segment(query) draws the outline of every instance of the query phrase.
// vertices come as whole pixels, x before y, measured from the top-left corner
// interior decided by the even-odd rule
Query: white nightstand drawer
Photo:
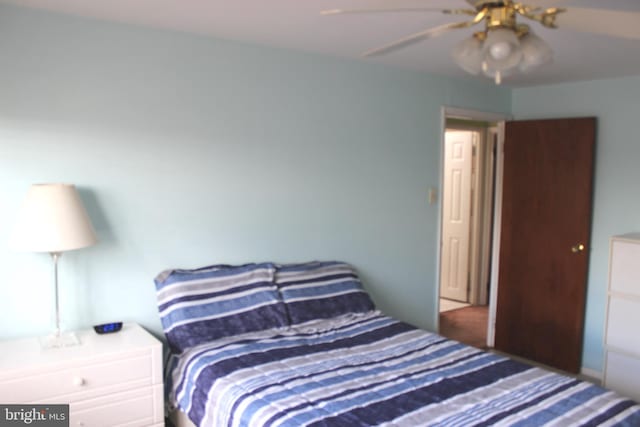
[[[152,385],[152,368],[151,355],[148,353],[131,357],[84,365],[49,373],[40,373],[8,381],[3,381],[0,385],[0,401],[8,403],[67,403],[110,392],[119,386],[130,388],[129,384],[136,382],[135,386]]]
[[[113,427],[118,426],[137,427],[150,426],[163,423],[163,390],[162,385],[156,385],[135,390],[70,404],[70,427]]]
[[[13,340],[0,341],[0,403],[11,404],[41,403],[46,404],[70,404],[70,426],[94,426],[164,427],[164,416],[162,370],[162,343],[137,324],[124,324],[121,331],[114,334],[98,335],[91,329],[77,331],[81,345],[43,350],[37,338],[21,338]]]

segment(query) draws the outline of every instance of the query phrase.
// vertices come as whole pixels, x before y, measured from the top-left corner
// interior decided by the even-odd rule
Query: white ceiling
[[[466,76],[452,60],[449,52],[455,43],[472,34],[473,29],[457,30],[380,57],[360,59],[359,55],[363,52],[424,29],[465,18],[437,13],[394,13],[363,15],[319,16],[321,10],[339,8],[345,9],[373,7],[413,7],[417,6],[450,8],[468,6],[465,0],[194,0],[0,0],[0,2],[49,10],[105,20],[194,33],[257,44],[318,53],[452,76]],[[554,62],[525,75],[511,77],[503,83],[509,86],[519,86],[636,75],[640,75],[640,40],[630,40],[560,29],[556,30],[545,29],[536,23],[531,23],[532,29],[552,46],[555,52]],[[603,8],[640,12],[640,0],[557,0],[563,6]]]

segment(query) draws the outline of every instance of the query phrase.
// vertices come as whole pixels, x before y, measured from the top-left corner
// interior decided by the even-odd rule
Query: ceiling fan
[[[640,13],[599,9],[577,8],[572,7],[564,8],[556,7],[567,0],[525,0],[525,4],[512,0],[465,0],[472,8],[450,9],[438,9],[423,7],[406,7],[354,9],[334,9],[322,11],[320,15],[364,14],[369,13],[402,12],[439,12],[452,15],[466,15],[473,18],[466,21],[450,23],[427,29],[365,52],[362,56],[369,57],[385,54],[404,48],[420,41],[438,36],[451,30],[469,28],[484,22],[484,28],[474,33],[454,47],[451,55],[460,67],[471,74],[483,74],[494,79],[496,84],[501,84],[502,78],[520,71],[525,72],[551,61],[553,56],[552,48],[542,39],[534,34],[527,24],[519,23],[518,19],[522,18],[539,23],[546,28],[559,28],[596,33],[623,38],[640,39]]]

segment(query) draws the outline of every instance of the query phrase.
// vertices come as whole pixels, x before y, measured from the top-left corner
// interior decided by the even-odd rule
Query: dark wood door
[[[579,372],[581,360],[592,202],[592,189],[596,122],[595,118],[577,118],[507,122],[506,126],[504,152],[504,171],[495,342],[496,349],[571,372]]]

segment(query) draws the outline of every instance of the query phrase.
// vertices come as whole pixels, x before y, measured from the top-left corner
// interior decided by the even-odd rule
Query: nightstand
[[[71,347],[42,350],[37,338],[0,341],[0,404],[70,404],[70,426],[78,427],[115,426],[164,426],[162,367],[162,344],[137,324],[125,324],[120,332],[98,336],[92,329],[76,332],[82,344]]]

